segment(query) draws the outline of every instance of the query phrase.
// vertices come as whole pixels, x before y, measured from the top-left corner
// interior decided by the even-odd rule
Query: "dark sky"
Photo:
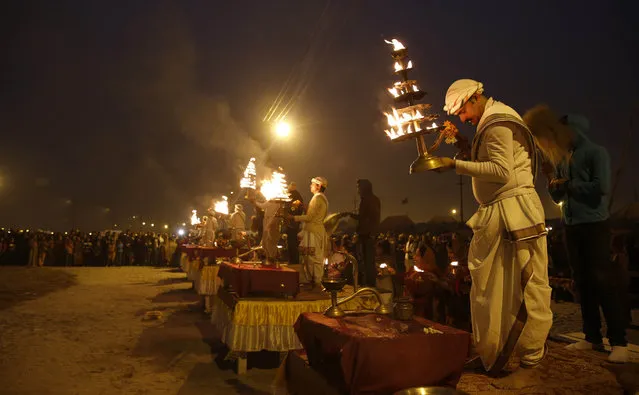
[[[637,6],[631,1],[383,1],[325,0],[213,1],[59,1],[3,2],[0,110],[0,220],[1,224],[62,229],[74,222],[83,228],[102,228],[136,214],[159,224],[185,221],[192,207],[203,209],[209,198],[237,189],[240,172],[251,155],[263,156],[268,146],[272,164],[282,166],[291,180],[297,181],[308,200],[308,178],[318,175],[327,177],[331,212],[353,209],[356,178],[369,178],[382,202],[383,215],[408,214],[417,222],[448,213],[451,208],[459,208],[458,178],[452,173],[408,175],[408,167],[417,155],[413,142],[389,143],[383,132],[385,120],[380,111],[390,104],[385,88],[393,81],[391,56],[383,38],[398,37],[407,45],[416,68],[414,75],[437,112],[441,110],[446,87],[459,77],[482,80],[487,93],[523,112],[539,102],[547,102],[559,112],[580,112],[592,120],[591,138],[609,148],[615,170],[621,162],[625,146],[637,145],[637,137],[627,138],[629,123],[639,106]],[[289,100],[293,106],[287,118],[295,125],[292,139],[274,142],[269,125],[261,121],[289,77],[291,89],[279,109]],[[631,202],[636,182],[637,155],[631,150],[617,200],[620,205]],[[475,208],[468,184],[465,185],[466,218]],[[470,137],[474,131],[466,127],[461,130]]]

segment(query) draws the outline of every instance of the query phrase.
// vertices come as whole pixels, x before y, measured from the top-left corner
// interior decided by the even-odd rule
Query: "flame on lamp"
[[[420,122],[425,117],[418,109],[413,112],[407,111],[398,112],[396,108],[392,108],[392,113],[386,113],[388,125],[391,127],[390,130],[385,130],[388,137],[392,140],[405,135],[421,131],[422,130]]]
[[[413,68],[413,65],[411,60],[409,60],[407,64],[405,66],[399,62],[395,62],[394,67],[395,72],[398,72],[404,70],[408,70]]]
[[[384,269],[388,267],[389,266],[385,263],[383,263],[379,265],[380,269]]]
[[[419,272],[423,272],[425,271],[421,269],[415,265],[414,266],[414,271]]]
[[[251,158],[244,172],[243,177],[240,182],[240,187],[243,188],[256,189],[256,171],[255,158]]]
[[[222,200],[215,202],[214,207],[214,211],[218,213],[227,215],[229,214],[229,210],[228,199],[226,196],[222,196]]]
[[[285,174],[279,171],[273,171],[270,179],[263,180],[261,186],[260,191],[267,201],[275,199],[282,200],[287,200],[289,199],[287,183]]]
[[[191,223],[191,225],[196,225],[201,223],[200,219],[197,216],[197,210],[192,210]]]
[[[398,51],[406,48],[404,46],[399,40],[393,38],[392,40],[383,40],[388,44],[389,44],[393,45],[393,51]]]
[[[457,266],[459,265],[458,261],[453,261],[449,263],[451,264],[449,265],[453,266]]]

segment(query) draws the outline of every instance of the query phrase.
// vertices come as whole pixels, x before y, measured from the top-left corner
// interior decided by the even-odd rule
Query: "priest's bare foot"
[[[544,385],[539,372],[537,369],[517,369],[511,374],[502,378],[496,379],[492,384],[495,388],[506,390],[518,390],[531,387]]]

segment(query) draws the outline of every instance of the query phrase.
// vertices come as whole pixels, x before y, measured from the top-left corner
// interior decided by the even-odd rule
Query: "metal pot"
[[[401,297],[403,298],[398,298],[395,302],[394,306],[393,313],[395,319],[405,321],[409,321],[413,319],[413,304],[411,299],[406,297]]]

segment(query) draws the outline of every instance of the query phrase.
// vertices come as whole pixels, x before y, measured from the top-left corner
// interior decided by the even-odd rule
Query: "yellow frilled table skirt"
[[[182,253],[180,264],[182,270],[187,274],[187,279],[194,282],[194,288],[199,295],[206,296],[215,295],[219,286],[221,285],[221,279],[218,278],[219,265],[214,265],[208,266],[202,265],[201,261],[197,260],[190,260],[187,255],[188,254]]]
[[[199,295],[208,296],[215,295],[219,286],[221,285],[221,280],[218,276],[218,272],[220,267],[219,265],[214,265],[212,266],[204,266],[200,271],[195,281],[195,289]]]
[[[211,316],[212,325],[221,333],[221,339],[232,352],[254,352],[263,350],[280,352],[299,349],[303,348],[294,330],[293,326],[300,314],[306,312],[324,312],[331,304],[330,299],[326,299],[324,294],[320,296],[324,299],[302,301],[260,298],[244,299],[239,299],[234,307],[229,307],[220,297],[212,297]],[[373,295],[365,295],[354,299],[340,306],[345,310],[371,310],[378,306],[376,299]],[[348,286],[339,296],[344,297],[353,293],[352,287]],[[385,305],[391,302],[391,293],[382,294]]]

